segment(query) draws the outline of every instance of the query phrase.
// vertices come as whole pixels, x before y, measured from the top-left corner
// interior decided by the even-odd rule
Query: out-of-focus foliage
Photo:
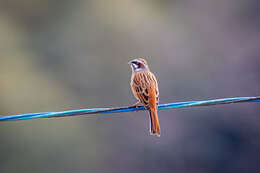
[[[133,104],[135,100],[130,90],[129,84],[131,72],[127,63],[132,57],[141,56],[146,58],[159,81],[161,102],[167,102],[239,96],[257,96],[260,92],[260,69],[260,22],[259,2],[255,0],[242,1],[236,0],[185,0],[164,1],[148,0],[79,0],[73,1],[63,0],[0,0],[0,115],[49,111],[56,111],[89,107],[118,106]],[[196,108],[159,112],[162,134],[159,139],[148,135],[149,122],[147,112],[127,113],[115,116],[103,115],[85,117],[9,122],[0,124],[0,172],[43,172],[177,172],[198,172],[202,173],[217,172],[239,173],[260,171],[259,161],[260,143],[259,104],[236,104],[216,107]]]

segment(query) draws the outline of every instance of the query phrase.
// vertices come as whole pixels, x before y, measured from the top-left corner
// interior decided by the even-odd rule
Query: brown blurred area
[[[64,0],[0,0],[0,115],[6,115],[35,112],[56,111],[94,107],[104,107],[130,105],[136,102],[131,92],[129,84],[131,71],[127,63],[132,57],[144,57],[150,65],[151,70],[155,73],[159,81],[161,103],[241,96],[258,96],[260,92],[260,21],[260,2],[256,0],[241,1],[237,0],[160,0],[78,0],[74,1]],[[0,173],[31,172],[43,173],[50,172],[133,172],[226,173],[260,173],[259,157],[260,149],[260,131],[259,104],[255,103],[218,106],[160,111],[159,116],[162,132],[160,139],[149,135],[148,112],[136,112],[113,115],[82,116],[71,118],[65,118],[2,122],[0,126]]]

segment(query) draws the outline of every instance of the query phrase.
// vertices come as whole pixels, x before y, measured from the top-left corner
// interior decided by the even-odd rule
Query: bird
[[[160,137],[160,128],[158,116],[158,111],[159,95],[158,83],[157,80],[155,76],[150,70],[146,61],[142,58],[135,58],[127,63],[131,66],[132,72],[131,80],[130,84],[133,94],[136,98],[139,101],[134,105],[136,106],[140,103],[149,111],[150,119],[150,134],[153,135]]]

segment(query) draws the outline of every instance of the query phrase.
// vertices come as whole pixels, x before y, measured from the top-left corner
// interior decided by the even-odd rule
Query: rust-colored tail
[[[153,111],[155,110],[151,111],[153,110],[149,110],[150,115],[151,125],[150,124],[151,128],[150,131],[151,135],[155,135],[159,137],[160,135],[160,128],[157,112],[157,110]]]
[[[149,107],[149,111],[150,115],[151,125],[150,124],[151,129],[150,131],[151,135],[155,135],[160,136],[160,127],[158,117],[157,110],[157,106],[156,93],[154,88],[149,88],[148,97]]]

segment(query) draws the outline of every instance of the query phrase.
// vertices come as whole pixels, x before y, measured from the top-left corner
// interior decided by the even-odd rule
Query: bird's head
[[[137,58],[135,59],[128,62],[128,63],[131,67],[133,72],[139,72],[149,70],[148,64],[147,64],[146,60],[145,60],[141,58]]]

